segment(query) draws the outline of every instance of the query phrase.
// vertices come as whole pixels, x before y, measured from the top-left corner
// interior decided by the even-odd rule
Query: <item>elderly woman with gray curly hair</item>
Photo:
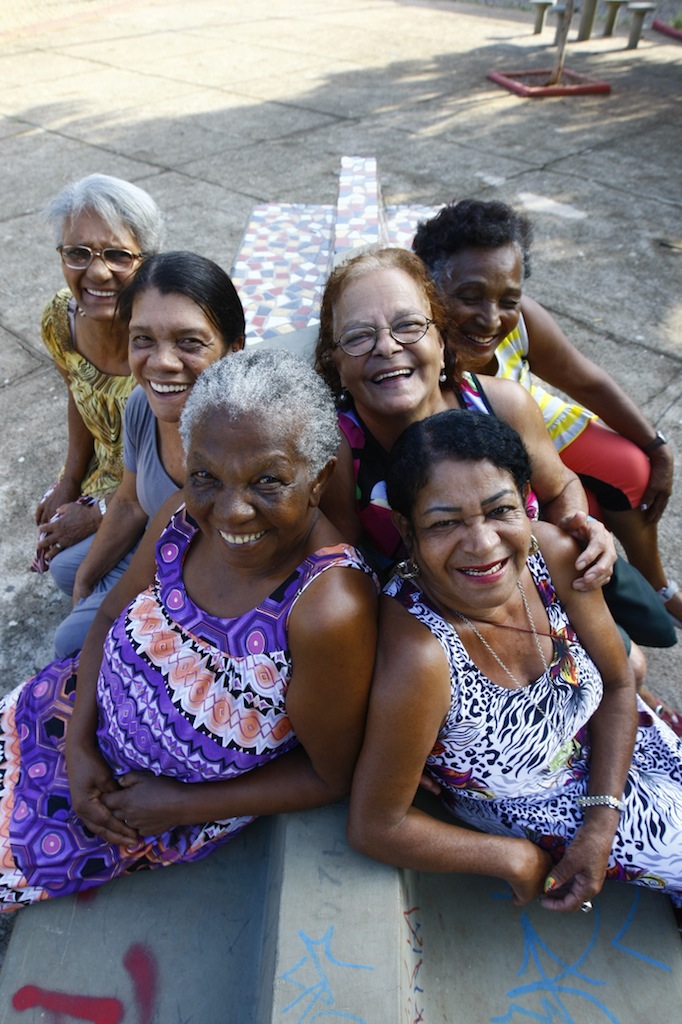
[[[286,353],[255,349],[216,362],[202,373],[188,398],[180,425],[188,459],[184,503],[164,506],[147,531],[127,573],[103,601],[79,659],[55,662],[0,702],[0,756],[9,766],[0,783],[0,902],[5,909],[89,888],[131,871],[199,859],[240,832],[255,817],[334,802],[347,792],[362,739],[375,647],[377,593],[371,569],[320,512],[319,500],[334,466],[339,437],[332,397],[313,369]]]

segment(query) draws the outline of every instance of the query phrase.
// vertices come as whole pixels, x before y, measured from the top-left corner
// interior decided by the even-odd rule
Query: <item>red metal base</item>
[[[652,28],[673,38],[682,41],[682,29],[678,29],[664,22],[659,19],[655,18],[652,23]]]
[[[546,84],[551,74],[551,69],[490,72],[487,77],[491,80],[513,92],[525,97],[560,96],[568,95],[607,94],[612,90],[609,84],[569,70],[563,69],[561,82],[553,85]]]

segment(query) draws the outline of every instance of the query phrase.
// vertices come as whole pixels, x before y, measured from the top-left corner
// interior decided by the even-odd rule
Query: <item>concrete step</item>
[[[367,1024],[475,1024],[519,1020],[625,1024],[677,1020],[682,996],[682,949],[669,902],[662,895],[608,882],[590,915],[555,915],[535,905],[520,910],[512,906],[506,886],[492,879],[404,872],[372,862],[350,850],[345,840],[345,806],[335,806],[256,822],[240,837],[199,864],[142,873],[104,886],[88,897],[65,898],[20,910],[0,980],[0,1023],[9,1024],[79,1020],[100,1024],[304,1024],[335,1019]]]

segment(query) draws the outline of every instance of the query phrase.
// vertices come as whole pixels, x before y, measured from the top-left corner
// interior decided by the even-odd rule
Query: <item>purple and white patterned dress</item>
[[[442,647],[450,667],[451,705],[426,767],[441,786],[445,805],[456,817],[486,833],[527,838],[545,849],[558,861],[584,818],[575,798],[587,794],[590,762],[589,720],[602,699],[602,680],[596,667],[579,642],[552,585],[544,559],[539,552],[528,559],[528,566],[549,618],[554,650],[549,670],[525,688],[510,689],[491,682],[472,661],[455,628],[440,615],[413,581],[394,577],[384,589],[432,632]],[[678,904],[682,899],[682,741],[638,698],[638,728],[634,753],[624,792],[625,807],[614,842],[606,876],[667,891]]]
[[[182,508],[174,516],[157,544],[157,573],[154,585],[138,596],[118,618],[107,636],[97,688],[98,743],[115,776],[141,769],[189,783],[232,778],[266,763],[298,745],[284,706],[292,667],[287,638],[289,615],[302,592],[328,568],[345,567],[372,573],[354,548],[341,544],[312,553],[262,604],[236,619],[219,619],[204,612],[191,601],[183,586],[182,564],[198,527]],[[72,811],[64,755],[66,732],[73,708],[78,658],[55,662],[0,701],[0,905],[3,910],[89,888],[128,872],[200,859],[241,831],[254,818],[243,817],[178,828],[141,841],[134,850],[109,845],[88,831]]]

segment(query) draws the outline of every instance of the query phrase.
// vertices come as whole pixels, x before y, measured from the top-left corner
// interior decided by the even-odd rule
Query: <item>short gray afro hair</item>
[[[180,432],[184,448],[188,455],[193,431],[214,413],[221,413],[231,422],[239,421],[239,417],[256,415],[291,438],[298,453],[308,466],[311,478],[315,477],[337,452],[340,440],[336,411],[331,391],[310,365],[283,349],[269,349],[254,345],[216,362],[202,372],[191,390],[180,420]]]
[[[92,174],[67,185],[44,209],[44,217],[53,228],[56,244],[63,244],[63,234],[67,224],[85,212],[93,213],[100,217],[109,228],[115,231],[125,227],[133,235],[143,253],[152,254],[159,251],[163,238],[163,217],[153,198],[141,188],[122,179],[102,174]]]

